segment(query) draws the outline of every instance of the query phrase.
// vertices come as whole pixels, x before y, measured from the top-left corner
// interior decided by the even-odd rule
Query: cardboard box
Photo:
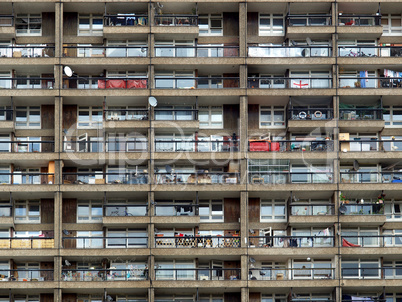
[[[105,184],[105,179],[101,178],[103,179],[95,179],[95,184]]]

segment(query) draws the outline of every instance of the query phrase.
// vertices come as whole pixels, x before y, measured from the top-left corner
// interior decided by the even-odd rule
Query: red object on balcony
[[[106,81],[104,80],[98,80],[98,89],[105,89],[106,87]]]
[[[128,80],[127,83],[127,89],[136,88],[147,88],[147,80]]]
[[[107,80],[106,83],[106,87],[107,89],[120,88],[126,88],[126,84],[125,80],[115,79],[117,80]]]
[[[271,142],[270,145],[271,145],[270,148],[271,151],[280,151],[280,143],[278,142]]]
[[[344,239],[342,239],[342,246],[345,247],[360,247],[360,245],[353,244]]]
[[[264,151],[266,152],[270,150],[269,146],[269,142],[267,141],[253,141],[251,142],[250,143],[250,151]]]

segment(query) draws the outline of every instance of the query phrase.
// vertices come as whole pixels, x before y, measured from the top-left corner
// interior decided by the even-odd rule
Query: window
[[[79,15],[78,26],[78,36],[102,36],[103,34],[103,17],[102,15],[90,14],[81,14]]]
[[[327,71],[290,71],[290,76],[291,88],[295,88],[299,89],[302,88],[331,88],[331,84],[330,73]]]
[[[147,216],[148,214],[147,209],[147,205],[145,201],[144,202],[131,200],[108,200],[106,208],[106,216]]]
[[[380,264],[379,260],[342,260],[341,267],[342,272],[341,273],[343,278],[367,279],[372,278],[376,278],[374,279],[380,278]]]
[[[378,237],[379,235],[379,230],[377,229],[373,229],[363,228],[357,227],[359,228],[352,229],[342,228],[342,230],[341,234],[342,238],[351,243],[365,247],[378,247],[379,245],[380,238]],[[364,237],[367,236],[369,237]]]
[[[175,106],[158,106],[158,107],[155,111],[155,120],[184,120],[189,121],[194,119],[194,117],[193,106],[173,105]]]
[[[332,279],[333,277],[332,265],[331,260],[317,259],[311,259],[310,261],[298,260],[293,260],[293,279]]]
[[[123,262],[111,262],[111,267],[115,267],[116,269],[117,270],[113,270],[114,276],[113,280],[115,281],[124,280],[144,280],[148,279],[149,270],[146,264],[142,262],[137,262],[125,261]]]
[[[402,106],[384,106],[384,109],[383,118],[385,122],[385,127],[402,127]]]
[[[155,88],[160,89],[173,89],[186,88],[190,89],[195,87],[194,73],[191,71],[185,71],[181,72],[177,71],[170,72],[156,72],[155,77]]]
[[[366,56],[375,56],[379,55],[377,51],[377,48],[375,48],[376,44],[376,40],[343,40],[338,42],[339,56],[353,57]],[[373,48],[372,48],[368,46],[373,46]],[[364,48],[359,48],[362,47]]]
[[[0,152],[10,152],[11,150],[10,135],[0,135]]]
[[[148,300],[147,298],[143,297],[138,297],[128,296],[120,295],[115,299],[117,299],[116,302],[147,302]]]
[[[40,223],[41,219],[40,212],[40,201],[16,201],[15,204],[14,219],[16,223]]]
[[[292,236],[295,236],[293,244],[297,247],[334,247],[334,241],[332,228],[304,228],[306,229],[292,228]]]
[[[192,152],[195,150],[194,135],[176,134],[171,134],[169,135],[155,135],[155,152],[173,152],[177,151],[184,152],[182,151]]]
[[[102,221],[103,215],[103,210],[102,201],[79,201],[77,207],[77,222],[86,222],[84,223],[91,222],[98,222]]]
[[[222,14],[200,14],[198,18],[199,31],[199,35],[222,36],[223,34],[223,18]]]
[[[216,89],[223,88],[223,79],[224,81],[222,74],[218,74],[210,75],[212,74],[208,75],[204,75],[199,77],[197,83],[197,88],[202,89]],[[236,83],[236,79],[231,79],[226,81],[232,81],[230,82]]]
[[[117,183],[134,184],[147,184],[148,182],[147,174],[147,170],[145,166],[107,166],[107,183],[114,183],[119,184]]]
[[[155,56],[158,57],[194,57],[195,55],[194,40],[171,40],[169,41],[155,41]]]
[[[386,215],[386,219],[389,220],[394,220],[396,221],[401,220],[402,216],[401,210],[402,208],[402,201],[398,200],[393,200],[391,201],[386,201],[384,205],[384,214]]]
[[[38,89],[42,88],[41,83],[41,79],[40,81],[41,76],[39,75],[16,75],[16,87],[14,88],[21,89]]]
[[[10,172],[11,174],[10,167],[2,166],[0,166],[0,167],[0,184],[10,184],[11,182],[11,177]]]
[[[296,297],[294,297],[293,296],[292,301],[297,302],[308,302],[313,301],[311,302],[318,301],[322,302],[327,301],[332,301],[331,296],[333,296],[329,293],[330,294],[321,293],[323,294],[310,293],[306,293],[308,294],[297,294]]]
[[[312,166],[296,165],[292,165],[291,170],[291,182],[294,183],[332,183],[332,167],[322,166],[316,165]]]
[[[200,302],[224,302],[224,298],[223,295],[213,294],[201,294],[198,300]]]
[[[117,41],[113,40],[106,43],[108,47],[106,53],[106,57],[147,57],[148,53],[147,42],[145,41],[135,41],[127,40]]]
[[[206,129],[210,128],[215,129],[222,129],[224,125],[223,124],[223,107],[221,106],[200,106],[199,109],[199,121],[200,129]]]
[[[107,120],[112,120],[116,121],[117,120],[121,121],[128,120],[144,120],[148,119],[148,111],[145,107],[123,106],[108,106],[107,116]]]
[[[204,222],[223,222],[224,220],[224,216],[223,201],[221,200],[201,200],[199,206],[199,213],[200,219]]]
[[[382,14],[381,19],[381,24],[383,28],[383,35],[386,36],[400,36],[402,32],[402,18],[401,14]]]
[[[16,149],[16,152],[41,152],[41,145],[43,145],[39,142],[41,141],[41,137],[19,137],[15,140],[19,142],[15,145]]]
[[[103,112],[102,107],[95,106],[87,107],[79,106],[78,109],[78,128],[102,128],[103,126]]]
[[[146,229],[109,229],[107,232],[107,248],[146,248],[148,245],[148,234]],[[115,237],[115,239],[110,239]]]
[[[95,183],[95,179],[103,179],[103,172],[102,168],[80,168],[78,169],[77,182],[82,184],[82,183],[86,184],[91,183]]]
[[[284,107],[280,106],[260,106],[260,128],[284,128],[285,126],[285,111]]]
[[[292,203],[291,210],[291,215],[300,216],[323,215],[329,215],[333,214],[333,211],[334,205],[331,206],[331,201],[327,199],[328,200],[322,199],[298,199],[298,200]]]
[[[192,200],[158,200],[156,201],[155,212],[155,216],[194,216],[194,206]]]
[[[19,36],[28,36],[26,35],[35,36],[41,36],[42,20],[41,14],[17,14],[16,20],[15,21],[16,35]]]
[[[286,221],[287,217],[286,205],[286,201],[284,200],[261,200],[260,217],[261,222],[272,221]]]
[[[103,241],[103,232],[101,231],[77,231],[76,249],[77,248],[104,248]]]
[[[288,182],[287,177],[289,169],[289,160],[258,160],[260,159],[252,160],[250,159],[248,163],[249,181],[254,184],[257,183],[263,183],[284,184]],[[271,173],[275,171],[277,173]],[[285,173],[279,173],[283,171]]]
[[[18,281],[29,281],[33,279],[39,280],[40,276],[40,264],[38,263],[14,263],[15,267],[16,265],[17,271],[15,275],[17,275]]]
[[[348,88],[376,88],[377,86],[377,82],[379,82],[375,79],[369,79],[376,77],[376,72],[374,71],[343,71],[339,76],[339,86],[342,88],[349,86]],[[359,78],[363,78],[364,79],[359,79]]]
[[[24,128],[35,129],[40,129],[41,125],[41,110],[40,106],[31,106],[25,107],[17,106],[16,108],[16,112],[15,127],[20,129]]]
[[[195,280],[195,265],[194,261],[176,260],[171,261],[159,262],[155,263],[157,268],[155,273],[157,275],[155,276],[156,280]]]
[[[77,53],[77,57],[103,57],[104,55],[104,49],[103,45],[82,44],[78,44]]]
[[[263,294],[261,298],[261,302],[286,302],[288,301],[286,295],[282,294]],[[293,299],[292,300],[293,302]]]
[[[103,302],[103,300],[102,295],[79,295],[77,298],[77,302]]]
[[[264,14],[260,13],[259,16],[259,35],[262,36],[283,36],[284,34],[284,18],[283,14]]]
[[[12,85],[12,79],[11,81],[12,75],[11,77],[11,72],[7,71],[0,71],[0,89],[11,89]],[[3,108],[5,107],[1,106],[2,109],[5,109]],[[2,112],[2,115],[4,115],[4,112]],[[7,108],[11,109],[10,107]],[[1,119],[4,120],[4,119],[5,118]]]
[[[10,201],[0,201],[0,217],[10,217],[11,215],[12,203],[11,205]],[[1,234],[1,229],[0,232]]]
[[[10,267],[10,265],[9,261],[3,261],[5,260],[1,261],[0,262],[0,274],[5,276],[5,278],[9,277],[9,275],[13,275],[13,273],[9,271]],[[9,235],[6,236],[9,237]],[[17,299],[13,300],[16,301],[16,300]],[[8,300],[7,300],[5,301],[10,301]],[[3,280],[5,280],[4,278]]]
[[[394,247],[398,247],[402,246],[402,230],[398,229],[393,229],[389,230],[384,230],[382,234],[384,237],[384,246],[390,247],[390,246]]]
[[[147,150],[147,139],[146,137],[130,135],[130,134],[123,135],[115,134],[109,134],[107,142],[107,152],[139,152]]]

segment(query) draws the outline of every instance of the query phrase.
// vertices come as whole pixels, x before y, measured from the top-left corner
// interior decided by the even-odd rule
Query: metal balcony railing
[[[41,152],[54,152],[54,141],[27,141],[20,140],[16,141],[0,141],[0,145],[3,152],[8,149],[10,153],[11,152],[15,152],[19,153],[24,152],[32,152],[36,153]]]
[[[402,78],[398,77],[356,77],[358,76],[351,77],[347,77],[340,75],[339,82],[339,88],[393,88],[397,89],[402,87]]]
[[[0,15],[0,27],[9,27],[14,26],[14,15]]]
[[[114,77],[85,77],[77,76],[79,77],[66,78],[63,80],[68,81],[69,85],[64,87],[70,89],[76,88],[77,89],[144,89],[148,88],[148,78],[128,77],[124,77],[120,78]]]
[[[380,108],[361,108],[345,109],[341,108],[340,110],[339,108],[339,119],[342,120],[383,120],[383,113],[384,109]]]
[[[388,140],[386,141],[374,139],[367,140],[369,139],[362,139],[358,138],[354,140],[344,140],[340,141],[340,145],[341,149],[347,145],[349,146],[349,150],[346,151],[350,152],[354,152],[371,151],[373,152],[378,151],[398,151],[398,149],[397,145],[401,143],[402,143],[402,140]]]
[[[272,171],[270,172],[249,172],[249,183],[252,184],[296,184],[324,184],[333,183],[333,172],[328,171],[328,172],[321,171],[313,172],[282,172]]]
[[[159,173],[155,173],[155,179],[157,184],[190,184],[194,185],[196,184],[200,185],[209,184],[239,184],[239,173],[219,172],[205,172],[201,173],[193,172],[183,172],[163,173],[157,172]]]
[[[42,78],[44,77],[20,77],[16,76],[18,77],[1,77],[0,80],[0,89],[53,89],[54,85],[55,79],[50,77]]]
[[[148,120],[149,116],[149,110],[147,109],[104,109],[104,116],[106,120],[121,121],[144,120]]]
[[[63,57],[84,57],[86,58],[93,57],[91,58],[98,57],[148,57],[148,46],[139,46],[132,45],[134,46],[63,46]]]
[[[239,141],[230,141],[232,140],[225,141],[209,141],[187,140],[155,140],[155,151],[158,152],[235,152],[239,151]]]
[[[331,108],[303,108],[297,107],[299,108],[292,108],[288,110],[288,120],[329,120],[333,119],[333,109]]]
[[[335,273],[335,268],[320,268],[302,267],[300,268],[294,268],[290,269],[282,268],[249,268],[249,280],[262,280],[260,281],[269,280],[306,280],[329,279],[334,279]]]
[[[358,236],[354,235],[341,235],[342,242],[342,246],[345,247],[351,247],[349,246],[356,247],[402,247],[402,235],[362,235]]]
[[[360,14],[362,15],[346,14],[343,13],[338,15],[338,25],[341,26],[380,26],[381,24],[381,14],[371,15]]]
[[[346,208],[346,212],[342,214],[347,215],[384,215],[384,208],[383,204],[379,204],[373,203],[375,204],[343,204]]]
[[[54,182],[54,174],[52,173],[29,172],[23,172],[15,171],[11,173],[3,173],[5,172],[0,173],[0,184],[11,184],[15,185],[26,184],[35,184],[33,185],[42,184],[53,184]]]
[[[158,26],[198,26],[198,16],[196,15],[174,14],[170,14],[172,15],[165,14],[167,15],[157,15],[153,18],[155,18],[155,25]]]
[[[402,47],[398,46],[338,46],[338,56],[341,57],[402,57]]]
[[[178,78],[157,76],[155,78],[155,88],[158,89],[222,89],[239,88],[240,81],[239,77],[176,77]]]
[[[89,249],[117,248],[146,248],[148,245],[148,238],[143,236],[126,236],[122,237],[118,236],[98,237],[62,237],[64,248]]]
[[[55,46],[33,46],[13,45],[8,46],[0,46],[0,58],[5,57],[12,58],[10,57],[19,58],[33,58],[50,57],[54,57]],[[0,18],[0,27],[1,25],[1,16]]]
[[[186,235],[182,236],[163,236],[157,235],[155,238],[155,247],[158,248],[241,248],[241,243],[240,237],[226,236],[190,236]]]
[[[382,172],[372,171],[346,171],[340,173],[340,181],[343,183],[402,183],[402,172],[396,171]]]
[[[132,172],[117,172],[97,173],[93,172],[83,173],[82,172],[76,173],[63,172],[63,184],[125,184],[148,184],[148,173]]]
[[[201,46],[154,46],[155,52],[155,56],[158,57],[239,57],[239,46]]]
[[[76,141],[63,141],[63,148],[64,152],[126,152],[143,152],[148,150],[148,145],[146,140],[133,140],[121,138],[121,139],[112,140],[104,141],[90,141],[86,140]]]
[[[147,216],[148,214],[148,207],[145,201],[143,205],[135,204],[137,205],[121,204],[122,205],[114,204],[110,204],[104,205],[104,216],[107,217],[111,217],[115,216],[119,217],[130,216]]]
[[[189,203],[175,203],[173,204],[164,202],[162,203],[155,203],[154,207],[155,211],[154,216],[198,216],[198,205],[192,204],[191,202]]]
[[[306,89],[310,88],[319,89],[325,89],[332,88],[332,78],[326,77],[281,77],[248,77],[248,88],[274,89],[299,89],[303,88]]]
[[[53,269],[2,269],[1,268],[0,273],[2,280],[3,281],[53,281],[54,279],[54,273]]]
[[[289,140],[277,141],[249,141],[249,151],[254,152],[266,152],[270,151],[275,152],[306,152],[310,151],[317,152],[330,152],[334,151],[334,141],[330,140],[307,140],[302,141]]]
[[[335,236],[313,235],[307,235],[305,236],[249,236],[250,247],[265,248],[307,248],[330,247],[334,247]]]
[[[104,26],[147,26],[148,24],[148,15],[146,14],[106,14],[108,15],[104,15]]]
[[[341,278],[350,279],[380,279],[385,278],[381,276],[385,273],[385,269],[384,267],[374,266],[374,264],[365,264],[364,267],[358,267],[358,263],[349,264],[354,266],[353,268],[351,267],[344,267],[344,265],[341,269]],[[395,268],[390,268],[387,270],[391,271],[396,269]]]
[[[325,215],[334,215],[335,211],[334,213],[335,206],[334,204],[330,204],[318,203],[316,204],[300,203],[289,204],[290,208],[290,215],[293,216],[313,216],[320,215],[318,216]]]
[[[210,280],[216,281],[229,280],[240,280],[240,276],[241,270],[240,268],[227,269],[223,268],[209,269],[211,268],[188,268],[172,269],[156,268],[155,271],[156,275],[155,280]]]
[[[78,282],[87,281],[95,282],[98,281],[141,281],[148,280],[148,270],[135,268],[131,269],[103,269],[95,268],[93,269],[63,269],[61,279],[63,281],[80,281]]]
[[[329,14],[313,14],[309,15],[305,14],[297,14],[291,15],[287,14],[285,18],[286,24],[288,26],[320,26],[327,26],[331,25],[332,21],[332,16]]]
[[[274,58],[283,57],[330,57],[332,54],[332,47],[328,46],[299,46],[301,47],[291,46],[286,47],[284,46],[248,46],[248,57],[276,57]]]
[[[154,120],[158,121],[159,120],[170,121],[174,120],[175,121],[194,121],[198,120],[198,109],[156,109],[155,107],[154,112]]]
[[[0,239],[0,249],[10,249],[8,248],[17,249],[37,249],[50,248],[54,248],[54,240],[53,238],[41,237],[14,237],[4,238],[4,237]]]
[[[2,216],[3,217],[12,217],[13,215],[13,206],[12,204],[8,205],[3,205],[5,204],[1,205],[0,206],[0,220]]]

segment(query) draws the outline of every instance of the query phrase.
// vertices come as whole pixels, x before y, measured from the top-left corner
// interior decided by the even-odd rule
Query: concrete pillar
[[[154,34],[148,34],[148,48],[149,46],[148,56],[153,57],[151,58],[155,57],[155,49],[154,51],[155,39]]]
[[[54,302],[61,302],[62,300],[62,289],[58,288],[57,288],[53,290],[54,298]]]
[[[247,56],[247,3],[243,2],[239,4],[239,56],[243,58]]]
[[[248,302],[249,300],[249,288],[245,287],[246,288],[241,288],[241,302]]]
[[[153,287],[149,288],[148,289],[148,302],[154,302],[155,298],[155,294],[154,289]]]
[[[155,213],[154,202],[154,192],[148,192],[148,216],[153,217]]]
[[[62,257],[60,256],[55,256],[54,259],[54,281],[56,282],[61,281],[62,265]]]
[[[249,244],[248,240],[248,229],[249,231],[248,224],[248,192],[241,192],[240,195],[240,226],[241,242],[241,246],[242,248],[246,248]],[[242,266],[242,270],[246,270],[247,268],[247,262],[245,267]],[[242,280],[244,280],[243,277]]]
[[[63,3],[61,2],[56,2],[55,5],[55,53],[55,58],[62,57],[63,51]]]
[[[241,255],[241,270],[240,277],[241,275],[241,280],[247,280],[248,276],[248,255]]]
[[[335,294],[335,299],[333,299],[337,302],[342,302],[342,287],[336,287]]]
[[[155,84],[154,77],[155,79],[154,66],[152,65],[150,65],[148,69],[148,88],[153,89],[155,88]]]
[[[155,259],[153,255],[150,255],[148,260],[149,266],[149,279],[151,280],[155,280]],[[150,299],[149,301],[151,301]]]
[[[246,96],[241,96],[240,99],[240,115],[239,128],[240,152],[245,153],[248,151],[248,97]]]
[[[64,150],[63,141],[63,98],[61,97],[55,97],[54,121],[55,128],[54,129],[54,152],[61,152]]]
[[[247,80],[248,70],[246,65],[245,64],[241,64],[243,65],[240,65],[239,69],[240,87],[241,88],[246,88],[247,86]]]
[[[152,223],[150,223],[149,226],[148,234],[149,236],[149,240],[148,244],[150,248],[155,248],[155,225]]]
[[[62,246],[62,193],[60,192],[55,192],[54,195],[54,248],[58,249],[63,247]]]

